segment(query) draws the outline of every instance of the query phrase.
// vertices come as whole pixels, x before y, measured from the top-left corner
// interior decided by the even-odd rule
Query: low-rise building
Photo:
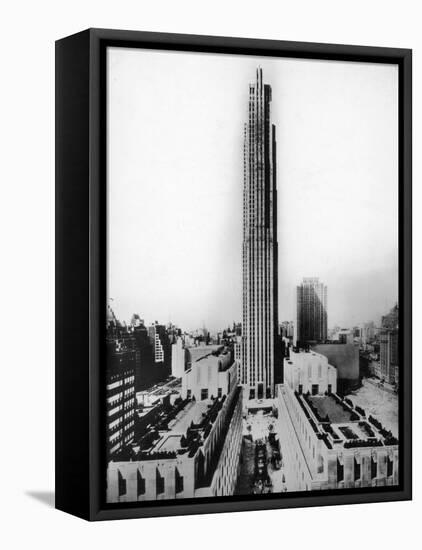
[[[122,502],[216,496],[226,496],[234,493],[238,474],[242,435],[242,393],[237,384],[237,365],[228,351],[208,354],[198,359],[182,377],[182,395],[171,408],[163,407],[148,430],[127,455],[109,462],[107,474],[107,502]]]
[[[229,394],[232,390],[238,379],[237,377],[238,365],[233,359],[231,351],[225,348],[221,347],[216,350],[209,351],[203,355],[199,355],[197,359],[191,362],[190,367],[185,373],[182,379],[182,398],[194,398],[199,401],[213,397],[220,397]]]
[[[328,360],[324,355],[311,351],[298,351],[290,350],[289,358],[284,359],[284,382],[290,386],[297,388],[300,393],[305,393],[309,392],[314,395],[326,392],[331,393],[337,391],[337,375],[335,367],[329,364]]]
[[[332,377],[337,373],[326,362],[319,363],[318,359],[309,360],[307,352],[293,353],[293,360],[285,360],[285,383],[277,387],[279,436],[283,444],[283,450],[287,487],[287,491],[297,491],[384,486],[397,485],[399,471],[398,464],[399,456],[397,439],[374,418],[360,407],[355,407],[350,399],[342,399],[335,392],[335,383]]]

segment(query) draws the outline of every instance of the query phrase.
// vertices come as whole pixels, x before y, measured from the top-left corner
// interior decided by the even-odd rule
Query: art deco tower
[[[277,227],[276,154],[275,127],[271,122],[271,86],[263,83],[262,69],[258,68],[256,74],[256,82],[249,85],[249,119],[244,128],[244,180],[243,203],[243,306],[241,383],[246,386],[250,398],[259,398],[273,395],[274,387],[274,368],[276,357],[276,345],[278,322],[278,289],[277,266],[278,262]]]

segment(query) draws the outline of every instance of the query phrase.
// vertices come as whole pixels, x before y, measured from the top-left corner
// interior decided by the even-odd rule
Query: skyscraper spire
[[[275,352],[278,322],[277,225],[276,155],[275,127],[271,122],[271,87],[263,82],[262,68],[258,67],[256,71],[256,82],[249,85],[249,117],[244,129],[244,179],[243,202],[243,306],[241,382],[246,386],[250,398],[273,396]]]

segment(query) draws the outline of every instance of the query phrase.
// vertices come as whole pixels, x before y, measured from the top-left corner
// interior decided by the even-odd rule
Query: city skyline
[[[150,320],[171,321],[190,330],[205,324],[213,331],[241,318],[241,217],[234,207],[242,201],[242,125],[246,115],[247,85],[260,63],[272,84],[275,101],[273,118],[278,128],[279,227],[278,232],[280,262],[279,271],[279,320],[296,319],[296,287],[304,277],[319,277],[329,287],[328,326],[351,326],[370,320],[376,321],[397,299],[397,153],[396,132],[390,130],[397,116],[397,73],[393,66],[281,59],[263,59],[162,52],[116,51],[111,47],[108,61],[113,67],[113,79],[109,84],[111,98],[109,117],[109,297],[113,298],[117,317],[128,322],[135,311]],[[152,114],[146,105],[153,92],[164,109]],[[177,113],[171,126],[166,119],[169,109]],[[160,87],[161,79],[173,82],[171,87]],[[167,154],[162,158],[160,142]],[[138,102],[141,93],[146,100]],[[205,70],[211,78],[203,78]]]

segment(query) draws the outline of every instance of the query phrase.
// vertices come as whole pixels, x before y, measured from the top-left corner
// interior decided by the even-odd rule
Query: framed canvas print
[[[94,520],[411,499],[411,50],[91,29],[56,42],[56,286],[57,290],[56,375],[56,507],[90,520]]]

